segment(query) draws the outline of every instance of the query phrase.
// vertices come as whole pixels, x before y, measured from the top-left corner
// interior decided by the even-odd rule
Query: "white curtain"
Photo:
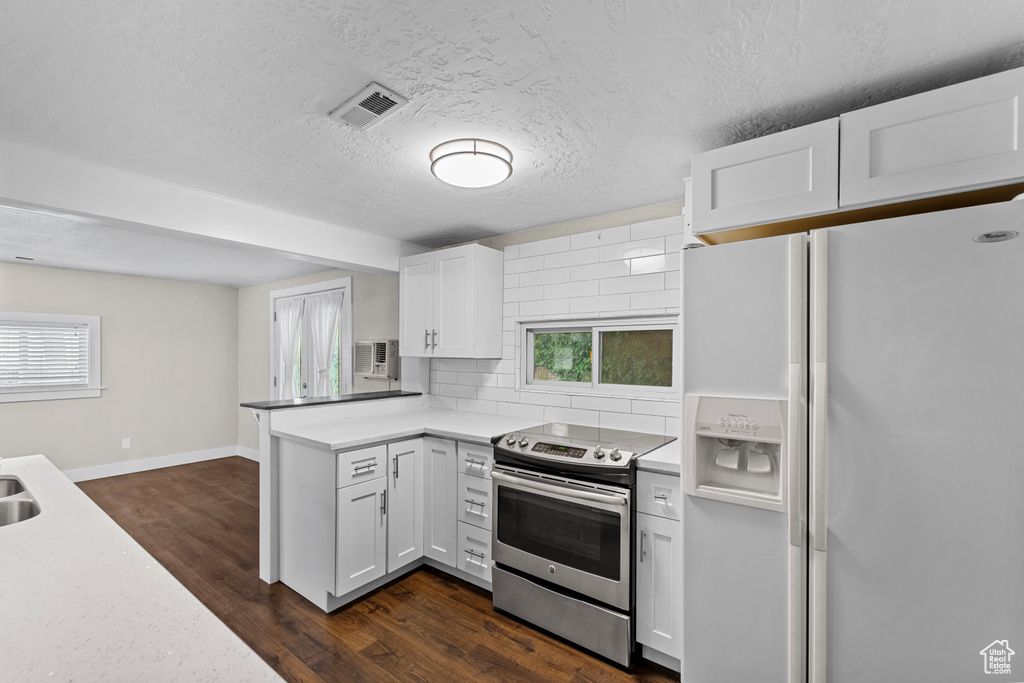
[[[307,295],[305,313],[309,335],[305,348],[307,362],[311,363],[310,388],[309,396],[331,396],[333,392],[331,377],[331,363],[337,338],[344,295],[344,290],[332,290]]]
[[[297,397],[295,381],[295,367],[299,360],[298,354],[301,336],[300,332],[302,323],[304,298],[300,296],[278,299],[275,302],[276,323],[278,347],[277,378],[278,376],[277,399],[293,399]]]

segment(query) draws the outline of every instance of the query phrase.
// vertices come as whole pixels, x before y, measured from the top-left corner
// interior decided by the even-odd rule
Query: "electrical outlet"
[[[130,449],[131,447],[131,440],[130,438],[126,438],[122,440],[122,449]]]

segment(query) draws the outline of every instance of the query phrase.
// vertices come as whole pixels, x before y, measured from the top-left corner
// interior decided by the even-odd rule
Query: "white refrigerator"
[[[683,259],[684,427],[684,568],[683,683],[801,681],[814,683],[1024,681],[1024,235],[1024,202],[1010,202],[684,251]]]

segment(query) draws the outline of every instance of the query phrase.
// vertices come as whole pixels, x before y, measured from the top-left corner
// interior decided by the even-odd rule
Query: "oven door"
[[[576,592],[595,600],[623,610],[631,609],[630,552],[631,515],[630,489],[622,487],[594,485],[569,479],[513,469],[496,465],[492,471],[494,518],[492,556],[495,562]]]

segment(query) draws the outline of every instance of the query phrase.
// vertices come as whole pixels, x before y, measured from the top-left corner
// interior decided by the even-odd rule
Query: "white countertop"
[[[406,412],[359,418],[333,419],[280,429],[271,429],[271,436],[282,437],[312,446],[329,450],[343,450],[426,435],[455,440],[489,444],[492,437],[535,426],[536,420],[441,409],[421,409]],[[678,439],[636,460],[639,469],[679,475],[680,471],[680,448]]]
[[[677,475],[681,475],[681,456],[680,443],[679,438],[637,459],[637,467],[641,470]]]
[[[534,419],[517,418],[442,409],[421,409],[406,412],[370,417],[335,419],[282,429],[271,429],[271,436],[283,437],[312,446],[332,450],[343,450],[378,443],[426,435],[490,445],[492,437],[537,425],[538,421]]]
[[[36,455],[0,460],[0,477],[17,476],[42,508],[38,516],[0,529],[0,680],[14,681],[281,681],[275,672],[149,554],[42,455]]]

